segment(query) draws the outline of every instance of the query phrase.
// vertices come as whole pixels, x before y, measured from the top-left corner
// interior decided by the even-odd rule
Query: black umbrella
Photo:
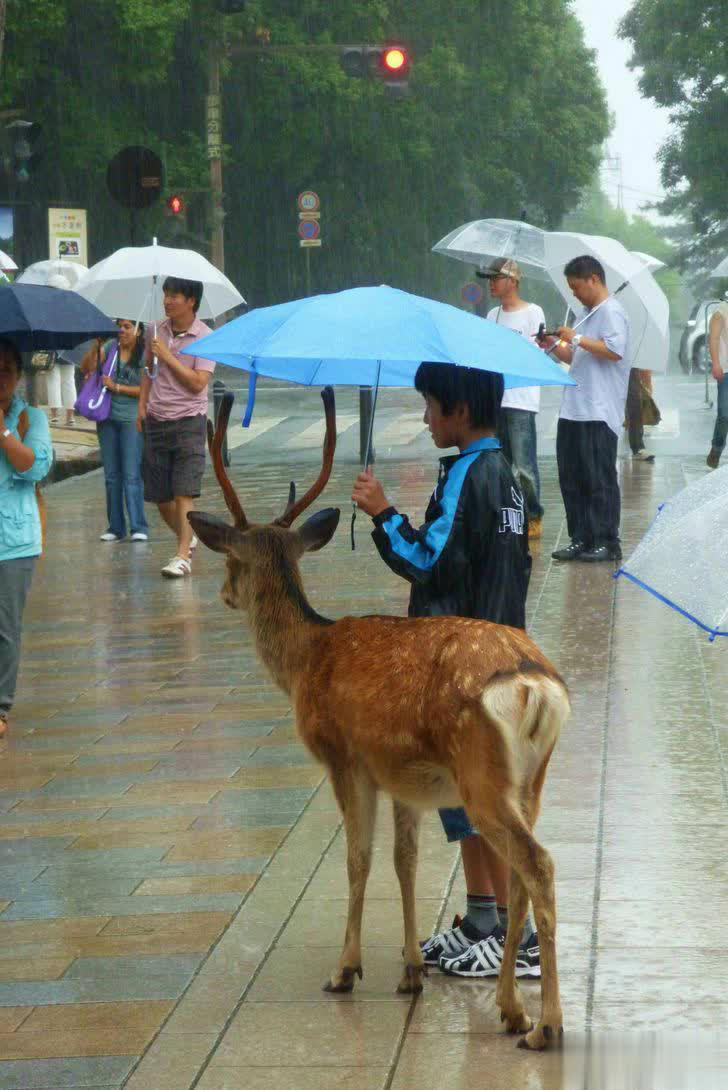
[[[73,291],[34,285],[16,284],[0,286],[0,336],[11,340],[20,351],[53,350],[72,347],[93,337],[114,337],[119,333],[115,324],[95,306]]]

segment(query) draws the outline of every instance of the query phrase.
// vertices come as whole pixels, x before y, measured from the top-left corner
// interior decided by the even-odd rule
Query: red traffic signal
[[[381,58],[381,65],[384,72],[389,76],[396,75],[403,77],[407,74],[407,70],[409,66],[409,61],[407,53],[402,47],[396,46],[384,48]]]
[[[170,213],[174,215],[178,215],[184,212],[185,206],[183,198],[178,194],[173,194],[166,200],[166,206]]]

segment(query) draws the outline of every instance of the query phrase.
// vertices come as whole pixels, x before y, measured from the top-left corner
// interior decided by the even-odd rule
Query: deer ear
[[[225,553],[230,551],[239,545],[242,535],[240,531],[215,516],[195,511],[188,513],[187,518],[197,536],[207,547],[216,552]]]
[[[304,551],[316,551],[324,547],[331,540],[339,522],[340,512],[339,508],[329,508],[318,512],[309,518],[296,532]]]

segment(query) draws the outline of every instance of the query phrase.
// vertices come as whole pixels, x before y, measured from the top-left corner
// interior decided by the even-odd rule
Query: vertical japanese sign
[[[48,213],[49,237],[49,255],[50,259],[61,258],[88,266],[87,237],[87,214],[85,209],[49,208]]]

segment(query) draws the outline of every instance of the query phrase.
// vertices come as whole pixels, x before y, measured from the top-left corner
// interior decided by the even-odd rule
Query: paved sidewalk
[[[728,1057],[715,1031],[728,1018],[728,970],[722,947],[722,920],[728,907],[725,646],[708,640],[660,604],[611,578],[608,567],[552,564],[549,552],[564,534],[554,460],[543,459],[546,516],[529,595],[529,630],[571,685],[574,709],[547,778],[539,836],[556,857],[560,968],[568,1050],[561,1056],[526,1055],[501,1033],[492,984],[451,981],[433,972],[417,1002],[397,997],[402,917],[392,865],[389,808],[382,799],[377,852],[365,916],[365,977],[351,997],[321,994],[342,942],[346,892],[343,834],[330,791],[294,734],[287,702],[258,667],[243,617],[221,605],[222,558],[200,548],[191,580],[169,584],[158,575],[171,547],[156,519],[149,545],[99,543],[103,486],[100,474],[87,474],[48,491],[50,553],[39,564],[27,612],[21,682],[8,742],[0,750],[0,1090],[239,1090],[339,1090],[472,1090],[608,1090],[724,1087]],[[338,464],[322,502],[343,506],[342,524],[331,546],[304,559],[304,583],[315,606],[327,614],[405,611],[407,588],[382,566],[360,517],[355,555],[347,539],[351,466]],[[623,460],[625,549],[639,540],[659,501],[703,469],[697,455],[635,465]],[[444,843],[436,818],[426,820],[418,882],[420,932],[462,910],[464,894],[455,852]],[[271,518],[283,506],[291,466],[234,462],[233,472],[251,518]],[[422,513],[433,482],[433,453],[423,463],[404,461],[379,466],[401,508]],[[221,498],[209,472],[200,508],[222,512]],[[538,985],[525,985],[530,1009],[537,1008]]]

